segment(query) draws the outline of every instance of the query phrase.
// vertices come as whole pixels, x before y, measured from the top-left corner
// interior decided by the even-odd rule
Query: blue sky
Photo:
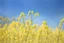
[[[62,0],[0,0],[0,15],[10,17],[10,18],[14,16],[15,17],[19,16],[20,12],[25,12],[26,15],[29,10],[33,10],[35,12],[39,12],[40,15],[41,16],[34,20],[35,23],[41,24],[43,20],[46,20],[49,26],[54,27],[56,27],[58,24],[60,20],[60,19],[64,17],[64,1]]]

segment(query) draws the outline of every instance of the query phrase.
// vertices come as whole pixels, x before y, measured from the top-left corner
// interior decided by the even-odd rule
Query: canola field
[[[39,13],[38,12],[34,13],[33,11],[29,11],[28,14],[29,19],[27,20],[25,20],[25,16],[26,16],[23,11],[22,13],[21,13],[19,17],[15,20],[14,17],[12,21],[8,22],[6,18],[6,20],[5,19],[1,19],[4,17],[0,17],[0,20],[4,21],[7,21],[5,23],[3,22],[4,23],[3,26],[0,22],[0,43],[64,43],[64,32],[62,27],[64,20],[64,19],[61,19],[59,24],[58,25],[55,29],[54,31],[53,28],[52,29],[49,25],[48,27],[47,21],[44,20],[41,25],[40,25],[33,23],[33,19],[32,19],[31,15],[35,15],[33,16],[38,17],[39,15]],[[22,19],[22,23],[21,21]]]

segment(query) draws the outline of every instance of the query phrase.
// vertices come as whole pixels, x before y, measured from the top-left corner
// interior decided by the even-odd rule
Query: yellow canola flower
[[[26,26],[31,26],[31,21],[28,20],[25,22]]]
[[[57,26],[56,29],[54,31],[53,28],[49,28],[49,26],[48,26],[47,22],[45,21],[42,22],[42,25],[37,25],[37,24],[34,24],[32,25],[32,22],[30,20],[26,20],[24,25],[24,23],[21,24],[21,22],[18,21],[12,21],[9,25],[7,24],[4,25],[3,28],[0,28],[0,43],[64,43],[64,31],[60,30]],[[32,13],[35,13],[33,11],[28,12],[31,13],[32,12]],[[62,24],[64,22],[60,23],[62,27]],[[24,14],[24,13],[21,13],[21,14]],[[20,18],[21,16],[19,16]],[[20,19],[19,19],[20,20]],[[2,25],[2,24],[1,24]],[[51,30],[52,29],[52,30]]]
[[[35,16],[39,16],[39,13],[37,12],[36,11]]]
[[[24,12],[22,12],[21,11],[20,16],[23,16],[21,17],[25,16]]]
[[[21,18],[22,17],[18,17],[18,22]]]
[[[30,12],[29,10],[28,15],[30,15],[31,11]]]
[[[34,14],[34,11],[31,11],[32,14]]]

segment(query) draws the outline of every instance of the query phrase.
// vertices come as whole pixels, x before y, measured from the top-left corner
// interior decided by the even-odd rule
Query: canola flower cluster
[[[13,21],[9,24],[5,24],[4,26],[0,28],[0,43],[64,43],[64,31],[63,31],[60,29],[58,28],[60,27],[61,29],[62,24],[61,26],[62,23],[61,23],[58,25],[60,26],[56,28],[55,30],[54,30],[48,26],[47,22],[45,21],[43,21],[41,26],[40,26],[37,24],[33,24],[32,21],[33,21],[30,16],[29,14],[29,16],[30,20],[28,20],[24,21],[24,17],[25,15],[24,14],[22,11],[21,15],[22,13],[23,15],[18,17],[18,21]],[[23,16],[23,23],[20,22],[20,20]],[[60,21],[61,22],[63,22],[64,19]],[[32,13],[33,15],[33,10]],[[38,14],[37,12],[36,15]],[[30,11],[29,12],[30,14]],[[0,25],[1,25],[1,24],[0,23]]]

